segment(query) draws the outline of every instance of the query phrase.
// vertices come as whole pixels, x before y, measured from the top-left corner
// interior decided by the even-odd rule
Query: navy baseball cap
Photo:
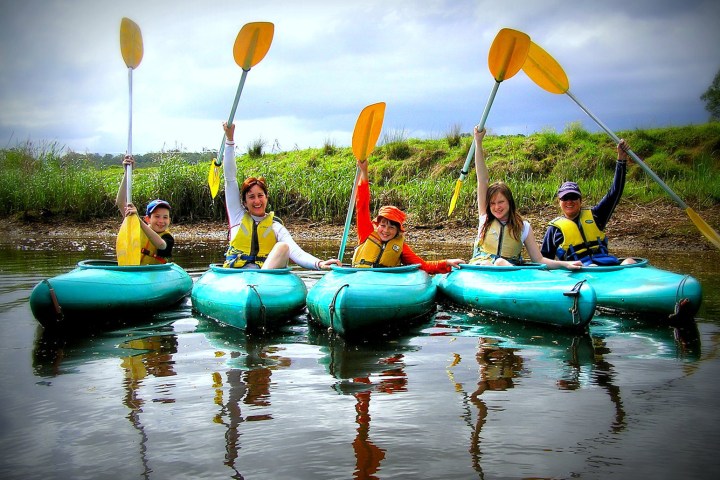
[[[146,214],[148,216],[150,216],[155,209],[159,207],[163,207],[168,209],[169,211],[171,208],[169,203],[165,201],[160,199],[157,199],[152,201],[147,205]]]
[[[577,183],[568,181],[562,184],[559,188],[557,194],[558,198],[561,198],[567,194],[577,194],[578,196],[582,196],[579,187]]]

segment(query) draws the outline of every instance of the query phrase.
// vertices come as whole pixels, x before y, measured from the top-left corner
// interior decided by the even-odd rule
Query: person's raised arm
[[[116,200],[116,205],[124,216],[126,215],[127,199],[127,174],[128,170],[126,166],[131,165],[133,168],[135,163],[133,155],[125,155],[122,163],[124,170],[123,177],[117,193]]]

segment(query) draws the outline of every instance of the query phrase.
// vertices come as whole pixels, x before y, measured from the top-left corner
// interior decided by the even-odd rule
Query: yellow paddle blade
[[[361,161],[366,160],[367,158],[374,149],[378,139],[383,123],[386,104],[382,101],[365,107],[361,112],[356,122],[352,138],[352,151],[356,158]]]
[[[131,266],[140,265],[141,255],[141,236],[142,234],[139,217],[136,215],[132,215],[125,218],[118,234],[116,241],[116,249],[118,265],[123,266]]]
[[[255,65],[261,61],[267,53],[271,45],[274,33],[274,24],[269,22],[252,22],[243,26],[237,36],[233,49],[233,55],[236,63],[244,70],[249,70]]]
[[[462,180],[458,178],[451,201],[449,209],[448,216],[450,216],[454,210],[458,199],[462,184]]]
[[[522,68],[529,78],[542,88],[554,94],[562,94],[567,92],[569,88],[569,80],[563,69],[555,59],[543,49],[533,42],[531,42],[526,61]]]
[[[208,178],[208,182],[210,189],[212,198],[215,198],[219,190],[220,176],[220,171],[219,167],[216,163],[216,159],[212,159],[209,171]]]
[[[696,226],[703,235],[714,245],[720,250],[720,236],[717,231],[716,231],[691,208],[689,206],[685,211]]]
[[[525,62],[531,42],[530,37],[526,34],[522,32],[508,28],[504,28],[498,32],[490,48],[488,56],[488,62],[490,71],[497,82],[500,82],[513,76],[520,70]]]
[[[124,61],[128,68],[136,68],[141,62],[143,55],[143,42],[141,32],[139,27],[136,23],[129,19],[124,17],[121,21],[120,34],[120,41],[121,51]]]

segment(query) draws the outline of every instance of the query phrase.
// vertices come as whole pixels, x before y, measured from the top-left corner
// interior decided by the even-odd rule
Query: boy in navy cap
[[[589,208],[582,206],[582,195],[577,182],[565,181],[558,189],[557,196],[562,215],[551,221],[546,231],[540,253],[546,258],[564,260],[581,260],[585,266],[612,265],[635,263],[635,259],[627,258],[621,262],[617,257],[609,254],[608,243],[604,231],[622,195],[626,178],[627,151],[628,147],[625,141],[621,140],[617,147],[618,156],[614,179],[610,189],[598,204]]]
[[[169,229],[171,222],[170,212],[171,208],[168,202],[160,199],[156,199],[148,203],[145,216],[140,223],[143,234],[141,241],[141,264],[163,264],[170,261],[174,244],[174,238]],[[137,209],[132,203],[127,203],[126,193],[127,173],[126,169],[116,197],[116,204],[125,216],[138,214]],[[134,165],[134,158],[127,154],[123,160],[123,165]]]

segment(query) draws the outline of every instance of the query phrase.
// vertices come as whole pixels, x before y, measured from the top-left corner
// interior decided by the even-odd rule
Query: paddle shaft
[[[497,92],[499,86],[501,82],[496,80],[487,102],[481,119],[477,125],[478,131],[483,129],[491,107]],[[476,147],[474,137],[464,165],[460,173],[460,181],[464,180],[469,172],[470,165],[474,157]]]
[[[133,68],[129,67],[128,70],[129,98],[129,116],[128,129],[128,143],[127,154],[132,156],[132,76]],[[131,195],[132,193],[132,164],[128,164],[126,167],[126,203],[132,203]]]
[[[234,118],[244,85],[249,69],[247,70],[243,69],[243,71],[234,100],[228,120],[227,124],[231,125],[234,119]],[[218,153],[215,164],[218,166],[222,165],[226,137],[224,134]]]
[[[628,148],[627,152],[640,167],[656,182],[662,187],[665,192],[684,210],[689,209],[685,202],[681,199],[631,150]],[[565,93],[592,119],[612,138],[615,143],[619,144],[620,140],[617,136],[585,107],[568,89]]]
[[[360,169],[361,168],[357,167],[355,177],[351,194],[350,201],[345,223],[344,230],[339,251],[338,258],[341,263],[345,252],[346,243],[348,236],[354,209],[355,201],[357,193],[357,187],[360,175]]]

